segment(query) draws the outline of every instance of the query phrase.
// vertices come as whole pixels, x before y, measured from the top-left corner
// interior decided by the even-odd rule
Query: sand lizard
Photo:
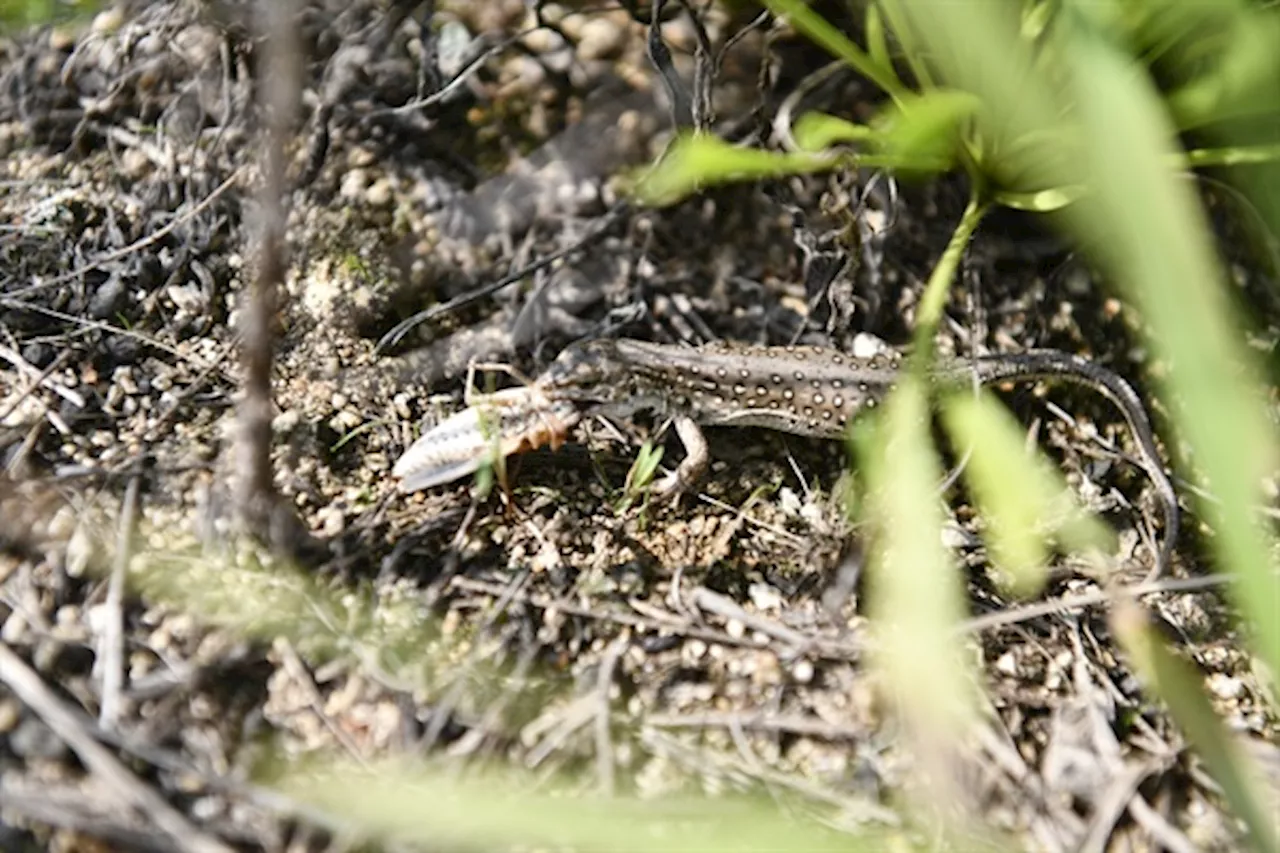
[[[810,437],[840,438],[857,413],[877,405],[898,382],[903,357],[895,351],[863,358],[816,346],[756,346],[722,342],[694,348],[628,340],[599,339],[571,345],[529,388],[506,390],[448,420],[413,444],[393,470],[405,492],[444,483],[477,469],[485,446],[503,454],[561,440],[585,413],[624,418],[646,410],[671,418],[688,453],[674,472],[657,486],[659,493],[677,493],[698,480],[710,460],[701,426],[754,426]],[[1139,394],[1120,376],[1081,357],[1055,350],[1044,349],[942,362],[931,368],[934,381],[955,385],[1048,379],[1084,385],[1110,399],[1121,411],[1138,445],[1139,461],[1155,487],[1164,511],[1165,533],[1157,558],[1157,569],[1167,568],[1179,529],[1178,497],[1160,459],[1153,431]],[[478,427],[491,438],[479,438]]]

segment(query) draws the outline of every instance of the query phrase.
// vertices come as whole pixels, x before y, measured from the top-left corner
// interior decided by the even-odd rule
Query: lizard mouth
[[[553,389],[560,397],[577,401],[597,401],[610,396],[609,381],[619,375],[617,360],[611,357],[612,342],[605,340],[592,340],[571,345],[561,352],[539,384],[545,389]]]

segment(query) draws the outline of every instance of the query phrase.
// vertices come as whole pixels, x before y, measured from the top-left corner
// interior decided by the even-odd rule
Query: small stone
[[[782,597],[777,589],[766,583],[752,583],[748,589],[748,593],[757,609],[762,611],[777,610],[781,608]]]
[[[522,40],[525,46],[534,54],[545,54],[565,48],[565,40],[561,35],[550,28],[544,28],[533,29],[525,35]]]
[[[49,31],[48,43],[51,50],[62,52],[69,51],[75,44],[75,34],[69,27],[55,27]]]
[[[995,663],[995,668],[998,672],[1010,676],[1017,675],[1018,667],[1016,658],[1012,652],[1006,652],[999,657]]]
[[[858,333],[854,339],[851,354],[856,358],[865,359],[884,354],[889,350],[888,344],[882,339],[867,333]]]
[[[793,664],[791,670],[791,677],[793,681],[799,684],[807,684],[811,682],[814,676],[814,668],[812,662],[804,659],[799,659]]]
[[[1238,698],[1245,692],[1243,682],[1238,678],[1215,672],[1206,679],[1206,687],[1215,697],[1225,700],[1232,700]]]
[[[174,285],[166,288],[165,295],[176,308],[191,314],[203,314],[208,307],[208,302],[203,291],[197,283],[189,283],[182,285]]]
[[[125,394],[131,395],[135,395],[139,393],[139,388],[137,383],[134,378],[132,366],[123,366],[116,369],[113,374],[112,380],[113,384],[118,385]]]
[[[626,28],[607,18],[600,17],[588,20],[582,27],[580,40],[578,46],[578,55],[581,60],[593,60],[615,58],[620,54],[628,39]]]
[[[386,178],[380,178],[371,185],[365,192],[365,202],[373,207],[386,207],[390,206],[395,196],[390,180]]]
[[[29,624],[20,611],[14,610],[0,628],[0,640],[10,645],[20,642],[29,631]]]
[[[81,525],[76,530],[68,542],[64,559],[67,575],[74,578],[82,577],[91,565],[97,548],[85,526]]]
[[[24,759],[51,759],[60,758],[67,750],[61,739],[46,725],[33,715],[21,721],[7,739],[8,748],[17,756]]]
[[[25,345],[22,350],[23,359],[38,369],[43,369],[51,363],[56,354],[53,347],[44,343],[34,342]]]
[[[373,151],[367,148],[361,147],[355,147],[350,150],[347,156],[349,170],[360,169],[373,165],[377,161],[377,157]]]
[[[150,159],[142,150],[135,148],[129,148],[122,152],[119,160],[121,176],[136,180],[147,176],[154,168]]]
[[[289,433],[296,427],[300,420],[300,414],[295,410],[290,409],[282,412],[275,416],[272,422],[272,428],[275,433]]]
[[[941,541],[944,546],[949,549],[960,549],[970,544],[970,538],[960,525],[953,520],[949,520],[943,524],[940,536]]]
[[[118,411],[119,407],[125,396],[124,390],[120,385],[113,385],[108,388],[105,400],[106,409],[112,412]]]
[[[341,534],[345,529],[345,515],[342,510],[336,507],[328,507],[320,513],[321,527],[322,534],[328,537],[335,537]]]
[[[96,289],[88,307],[88,313],[93,319],[104,320],[111,318],[123,307],[126,294],[126,285],[123,277],[118,275],[112,275]]]
[[[0,701],[0,734],[6,734],[10,733],[21,719],[21,704],[11,697]]]
[[[344,174],[340,185],[339,192],[340,197],[348,201],[358,202],[363,199],[366,188],[369,184],[369,176],[366,170],[355,167]]]

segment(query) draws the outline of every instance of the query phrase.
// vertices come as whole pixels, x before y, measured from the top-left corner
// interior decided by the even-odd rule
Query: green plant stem
[[[940,322],[950,287],[969,242],[989,208],[989,204],[981,200],[979,193],[975,190],[945,250],[934,268],[921,300],[916,319],[914,364],[913,369],[923,370],[931,358],[934,335]]]

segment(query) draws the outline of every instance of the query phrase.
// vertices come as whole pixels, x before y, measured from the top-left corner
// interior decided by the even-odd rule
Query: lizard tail
[[[1121,412],[1138,446],[1139,462],[1155,488],[1163,509],[1165,532],[1157,553],[1156,574],[1163,574],[1170,566],[1180,527],[1180,512],[1176,490],[1162,462],[1152,426],[1141,397],[1125,379],[1108,369],[1073,354],[1054,350],[1029,350],[1021,353],[981,357],[966,363],[957,362],[945,371],[948,379],[960,383],[974,380],[985,385],[1006,381],[1053,380],[1086,386],[1110,400]]]

